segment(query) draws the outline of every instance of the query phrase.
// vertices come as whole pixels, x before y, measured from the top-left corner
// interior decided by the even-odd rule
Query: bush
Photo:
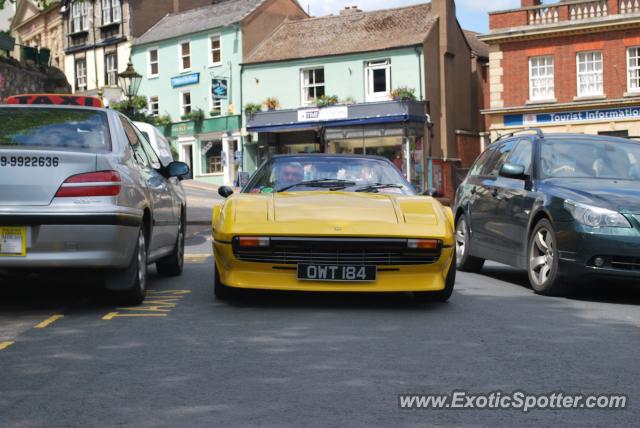
[[[244,106],[244,110],[246,115],[248,116],[252,116],[262,111],[262,106],[261,104],[253,103],[249,103]]]
[[[337,96],[333,95],[328,96],[324,95],[316,99],[316,106],[319,107],[323,107],[332,106],[338,104],[339,101]]]
[[[391,98],[396,101],[415,101],[416,99],[415,93],[415,89],[406,87],[400,87],[390,92]]]
[[[159,116],[155,118],[155,125],[161,127],[167,127],[172,125],[172,120],[170,116],[166,115],[162,116]]]
[[[270,97],[266,99],[264,103],[268,110],[276,110],[278,107],[279,109],[280,104],[278,99],[274,97]]]

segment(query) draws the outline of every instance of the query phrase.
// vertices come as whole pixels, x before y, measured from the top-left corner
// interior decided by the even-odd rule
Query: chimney
[[[340,15],[349,15],[355,13],[362,12],[362,10],[358,8],[357,4],[352,6],[347,6],[343,9],[340,11]]]
[[[521,7],[523,8],[528,7],[537,6],[541,5],[541,0],[521,0]]]

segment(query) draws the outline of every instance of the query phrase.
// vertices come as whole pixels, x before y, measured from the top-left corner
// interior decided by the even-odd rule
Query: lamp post
[[[118,75],[120,86],[128,100],[127,108],[127,112],[132,116],[134,112],[134,109],[132,104],[132,100],[137,94],[142,80],[142,76],[136,72],[132,64],[131,59],[129,59],[126,70]]]

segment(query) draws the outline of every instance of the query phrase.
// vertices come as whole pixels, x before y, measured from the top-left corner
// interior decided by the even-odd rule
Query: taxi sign
[[[104,107],[102,102],[98,97],[72,95],[52,94],[25,94],[21,95],[11,96],[7,98],[7,104],[37,105],[62,105],[86,107],[93,107],[100,108]]]

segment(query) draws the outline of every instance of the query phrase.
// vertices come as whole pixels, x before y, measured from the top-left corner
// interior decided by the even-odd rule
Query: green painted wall
[[[193,110],[201,108],[209,118],[211,99],[211,78],[225,78],[231,81],[229,92],[230,99],[222,102],[222,114],[227,116],[231,104],[235,109],[235,115],[240,113],[240,64],[242,60],[242,35],[237,25],[220,29],[215,29],[147,45],[137,46],[132,47],[132,59],[134,67],[143,77],[140,88],[139,94],[147,97],[154,96],[159,96],[160,107],[159,115],[169,115],[175,123],[180,121],[181,92],[185,90],[191,90]],[[222,65],[216,66],[209,66],[209,37],[215,34],[221,34],[221,45]],[[188,39],[191,43],[191,71],[179,73],[179,44]],[[200,83],[172,89],[171,78],[196,72],[200,73]],[[154,78],[148,78],[148,48],[159,48],[159,76]]]
[[[392,50],[367,53],[287,61],[244,66],[243,83],[243,104],[254,103],[262,103],[269,97],[276,97],[283,109],[302,107],[301,70],[311,68],[324,67],[325,77],[325,90],[327,95],[336,95],[341,100],[351,97],[358,103],[365,102],[365,63],[369,61],[391,59],[391,89],[403,86],[415,89],[417,98],[420,99],[420,87],[422,82],[422,90],[424,98],[424,73],[422,65],[423,57],[422,48],[418,48],[420,57],[414,48],[404,48]]]

